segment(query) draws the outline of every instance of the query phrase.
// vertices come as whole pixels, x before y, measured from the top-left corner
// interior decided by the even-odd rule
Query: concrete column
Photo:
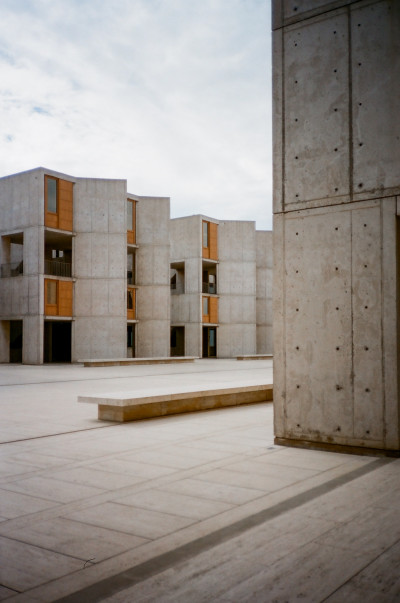
[[[397,453],[400,449],[398,381],[398,286],[399,258],[397,197],[400,193],[400,124],[397,118],[397,105],[400,94],[400,3],[389,0],[375,1],[311,1],[295,2],[275,0],[273,4],[274,81],[274,393],[276,442],[285,445],[328,447],[345,451],[378,450]]]

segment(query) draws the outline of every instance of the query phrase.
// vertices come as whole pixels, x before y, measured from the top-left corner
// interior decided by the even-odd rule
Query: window
[[[202,240],[202,245],[204,248],[208,248],[209,244],[209,227],[208,229],[209,223],[205,221],[203,221],[203,231],[202,236],[203,242]]]
[[[129,285],[134,285],[135,283],[135,255],[132,253],[128,253],[127,256],[127,281]]]
[[[135,230],[134,217],[133,205],[133,201],[128,200],[127,203],[127,230]]]
[[[58,209],[57,202],[57,180],[53,178],[48,177],[46,178],[47,194],[47,211],[53,213],[57,213]]]
[[[209,298],[207,297],[203,297],[203,314],[204,316],[208,316],[209,312]]]
[[[59,258],[63,258],[64,256],[64,251],[62,250],[52,249],[52,259]]]
[[[46,303],[49,305],[57,305],[57,281],[54,281],[51,280],[47,281],[47,292]]]
[[[129,310],[133,310],[134,308],[133,301],[133,297],[134,293],[133,290],[129,289],[128,288],[127,297],[127,309]]]

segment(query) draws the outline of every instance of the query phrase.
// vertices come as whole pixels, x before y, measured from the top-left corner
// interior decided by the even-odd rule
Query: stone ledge
[[[98,418],[101,420],[123,422],[197,411],[236,406],[253,403],[272,401],[273,397],[273,384],[264,385],[252,385],[227,388],[219,388],[195,390],[183,386],[169,391],[167,387],[138,392],[131,397],[124,393],[108,394],[101,396],[78,396],[78,403],[93,403],[98,405]]]
[[[90,359],[78,360],[77,362],[84,365],[84,367],[95,367],[118,366],[128,365],[161,364],[181,363],[188,362],[192,362],[199,358],[190,356],[180,357],[174,357],[141,358],[132,358],[110,359]]]

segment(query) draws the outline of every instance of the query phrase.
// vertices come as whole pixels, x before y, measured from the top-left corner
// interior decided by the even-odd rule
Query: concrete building
[[[262,251],[259,256],[263,258],[257,271],[257,240],[265,251],[270,243],[269,233],[256,233],[254,221],[220,221],[200,215],[171,219],[171,355],[187,355],[226,358],[244,354],[264,353],[269,350],[270,329],[271,311],[266,309],[271,300],[270,274],[271,267]],[[256,286],[259,282],[259,297],[256,310]],[[256,330],[258,321],[260,325],[260,334],[257,339]]]
[[[131,356],[167,356],[169,352],[169,198],[140,197],[128,194],[126,180],[76,178],[39,167],[31,171],[0,178],[0,260],[1,268],[0,291],[0,361],[33,364],[55,361],[76,361],[83,358],[106,358]]]
[[[389,0],[306,0],[299,2],[274,0],[273,4],[274,76],[274,328],[275,332],[274,379],[275,432],[277,443],[308,446],[334,446],[340,450],[400,451],[399,394],[399,311],[400,122],[398,118],[400,91],[400,3]]]

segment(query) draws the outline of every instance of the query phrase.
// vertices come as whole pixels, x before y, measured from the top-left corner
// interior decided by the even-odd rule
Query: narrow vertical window
[[[133,310],[133,291],[129,289],[128,288],[127,297],[127,309],[129,310]]]
[[[209,244],[209,237],[208,222],[203,221],[203,234],[202,236],[203,240],[202,244],[204,248],[208,248]]]
[[[58,209],[57,198],[57,180],[53,178],[48,177],[46,178],[47,194],[47,211],[53,213],[57,213]]]
[[[127,230],[134,230],[133,217],[133,202],[128,200],[127,203]]]
[[[46,300],[48,305],[57,305],[57,282],[55,281],[51,280],[47,281],[47,298]]]
[[[208,316],[209,312],[209,298],[207,297],[203,297],[203,314],[204,316]]]

